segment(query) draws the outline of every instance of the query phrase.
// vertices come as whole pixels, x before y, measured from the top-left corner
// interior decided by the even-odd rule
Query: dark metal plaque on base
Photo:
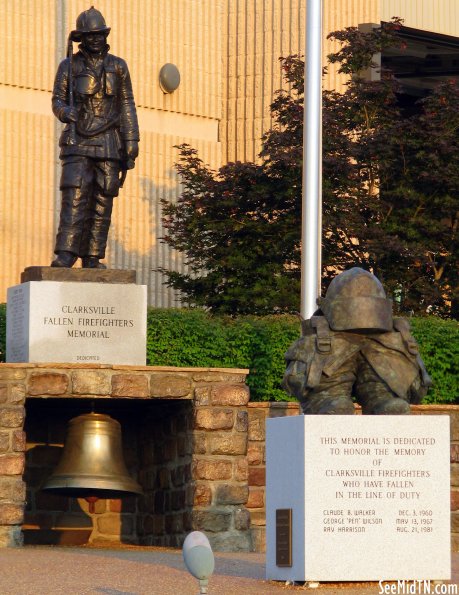
[[[292,509],[276,509],[276,565],[280,567],[292,567]]]

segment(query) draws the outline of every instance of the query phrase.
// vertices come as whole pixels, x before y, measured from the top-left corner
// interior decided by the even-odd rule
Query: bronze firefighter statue
[[[354,414],[353,396],[361,406],[364,414],[410,414],[410,403],[420,403],[431,383],[406,319],[392,317],[392,302],[387,298],[381,283],[374,275],[360,268],[353,268],[338,275],[332,280],[324,298],[318,298],[319,310],[309,319],[302,322],[303,336],[293,344],[286,354],[287,366],[283,383],[284,388],[299,400],[304,414]]]
[[[60,158],[62,162],[62,172],[60,186],[62,201],[59,226],[54,250],[56,257],[50,265],[54,267],[71,267],[80,256],[83,268],[106,268],[99,260],[104,259],[114,197],[118,195],[128,169],[132,169],[138,153],[139,134],[136,111],[129,72],[126,63],[120,58],[108,53],[107,37],[110,31],[101,13],[92,7],[78,16],[75,30],[70,33],[68,55],[60,64],[55,79],[52,98],[53,112],[60,121],[66,123],[60,139]],[[79,50],[73,57],[72,46],[73,41],[80,42]]]

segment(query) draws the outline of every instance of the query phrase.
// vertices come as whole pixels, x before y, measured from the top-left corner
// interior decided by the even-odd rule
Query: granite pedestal
[[[449,416],[321,416],[317,415],[267,419],[267,473],[266,496],[267,548],[267,579],[313,581],[369,581],[450,579],[450,473]]]
[[[8,289],[7,316],[7,345],[6,362],[123,364],[130,365],[146,365],[146,311],[147,305],[146,286],[135,285],[135,271],[127,271],[88,269],[63,269],[47,267],[28,267],[21,276],[22,284]]]

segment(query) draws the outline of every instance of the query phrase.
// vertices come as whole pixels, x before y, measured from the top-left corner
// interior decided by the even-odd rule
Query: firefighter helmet
[[[354,267],[336,276],[331,282],[324,298],[318,298],[317,302],[332,330],[337,331],[356,330],[389,331],[393,330],[392,309],[392,301],[387,298],[382,284],[373,274],[358,267]]]
[[[106,26],[106,23],[104,18],[100,11],[99,11],[92,6],[87,10],[83,11],[77,18],[76,23],[76,29],[70,33],[70,38],[74,41],[80,41],[83,34],[92,33],[103,33],[107,35],[110,31],[110,28]]]

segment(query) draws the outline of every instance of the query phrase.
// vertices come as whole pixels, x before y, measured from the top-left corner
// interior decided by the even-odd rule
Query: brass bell
[[[121,436],[121,426],[117,421],[105,414],[90,413],[78,416],[70,420],[66,441],[60,461],[54,472],[46,482],[42,489],[53,493],[80,498],[119,498],[143,493],[139,484],[129,476],[122,453]]]

